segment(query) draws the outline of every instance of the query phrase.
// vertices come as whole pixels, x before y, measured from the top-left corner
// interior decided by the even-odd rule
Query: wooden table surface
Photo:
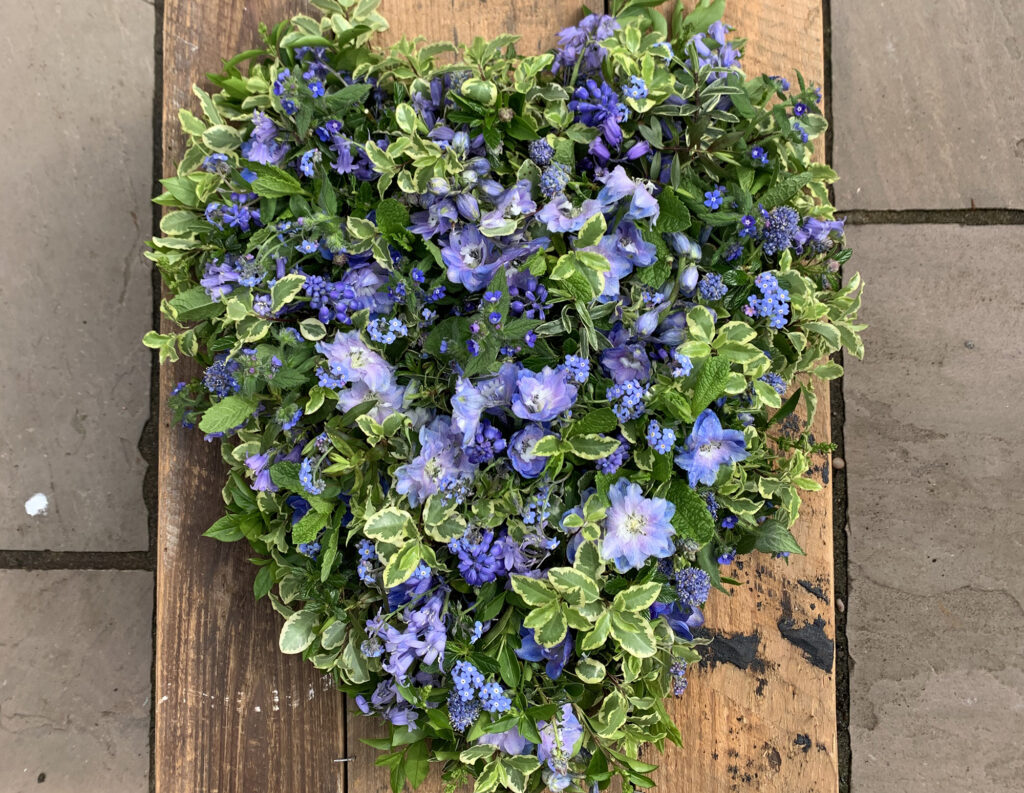
[[[172,425],[165,398],[177,382],[197,374],[188,361],[161,370],[156,673],[155,775],[156,793],[384,793],[389,790],[386,772],[372,764],[376,753],[358,740],[376,733],[374,722],[354,712],[311,665],[276,649],[281,620],[265,600],[252,602],[253,572],[242,543],[222,544],[199,536],[221,513],[222,468],[217,448],[203,441],[200,433]],[[668,792],[769,791],[773,793],[832,793],[838,789],[835,718],[833,572],[830,460],[815,460],[825,489],[807,496],[795,534],[809,555],[784,562],[757,555],[733,566],[730,574],[745,583],[731,598],[714,592],[706,610],[707,624],[716,636],[708,660],[690,674],[689,690],[671,706],[686,745],[669,749],[661,759],[657,789]],[[197,109],[190,87],[226,57],[255,45],[258,22],[272,24],[300,10],[317,17],[318,9],[298,0],[164,0],[163,169],[170,176],[184,149],[176,112],[182,106]],[[580,0],[383,0],[380,8],[391,24],[388,42],[404,35],[461,41],[508,32],[520,34],[523,53],[552,47],[557,31],[581,18]],[[726,19],[749,44],[744,64],[748,73],[766,72],[794,78],[794,68],[819,85],[824,78],[821,0],[729,0]],[[817,440],[829,439],[828,388],[821,388],[814,429]],[[422,789],[431,793],[442,790],[436,773]]]

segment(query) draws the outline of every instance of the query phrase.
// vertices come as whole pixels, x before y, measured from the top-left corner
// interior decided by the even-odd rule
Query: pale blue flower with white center
[[[743,433],[738,430],[723,429],[718,416],[710,408],[703,411],[697,418],[693,430],[684,443],[684,450],[675,457],[675,463],[688,472],[690,488],[700,483],[710,486],[714,484],[720,468],[746,459],[749,453],[745,447],[745,439]]]
[[[569,373],[565,370],[555,369],[545,366],[540,373],[523,369],[517,376],[517,391],[512,397],[512,412],[520,418],[541,422],[550,421],[572,407],[577,397],[577,388],[568,382]]]
[[[676,506],[665,499],[645,497],[639,485],[622,478],[609,488],[608,497],[611,505],[608,510],[604,521],[605,533],[601,543],[601,554],[604,559],[613,562],[619,573],[642,568],[650,558],[668,558],[675,553],[673,518]]]

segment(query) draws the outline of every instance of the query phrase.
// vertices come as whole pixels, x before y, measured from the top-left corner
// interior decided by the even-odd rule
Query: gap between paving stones
[[[839,214],[845,215],[848,225],[957,224],[967,226],[996,225],[1024,225],[1024,210],[993,208],[975,208],[971,209],[910,210],[838,210]]]

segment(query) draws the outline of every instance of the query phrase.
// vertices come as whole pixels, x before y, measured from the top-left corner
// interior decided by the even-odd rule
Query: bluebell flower
[[[511,407],[514,414],[520,418],[540,422],[550,421],[572,407],[577,397],[577,388],[568,382],[567,371],[545,367],[539,373],[524,369],[519,372],[517,379],[517,391],[512,397]]]
[[[259,492],[278,492],[278,486],[272,482],[270,471],[270,452],[264,452],[264,453],[246,456],[245,465],[253,475],[254,480],[251,486],[254,491]]]
[[[242,144],[241,155],[250,161],[265,165],[278,165],[283,161],[289,149],[289,145],[277,140],[276,137],[280,131],[266,113],[255,109],[252,119],[254,127],[248,140]]]
[[[510,437],[507,453],[512,467],[523,477],[529,479],[536,478],[543,470],[549,458],[546,456],[534,454],[532,450],[537,441],[546,436],[554,434],[547,431],[539,424],[530,423]]]
[[[611,504],[604,520],[605,532],[600,546],[602,558],[612,562],[620,573],[633,569],[640,569],[651,558],[667,558],[675,553],[674,539],[675,531],[671,521],[675,513],[675,506],[663,498],[645,498],[639,485],[622,478],[609,488],[608,497]]]
[[[714,484],[721,466],[728,465],[744,460],[748,456],[743,433],[737,430],[723,429],[718,416],[710,408],[705,410],[698,416],[691,433],[684,443],[684,450],[675,457],[675,463],[688,472],[690,488],[695,487],[699,482],[709,486]]]

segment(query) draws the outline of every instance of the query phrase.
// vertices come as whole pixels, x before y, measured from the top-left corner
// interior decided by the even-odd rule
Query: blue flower
[[[684,443],[684,450],[675,457],[675,463],[688,472],[690,488],[695,487],[699,482],[709,486],[714,484],[720,467],[744,460],[748,455],[745,445],[745,438],[741,431],[723,429],[718,416],[710,408],[703,411],[698,417],[691,433]]]
[[[709,574],[699,568],[687,567],[675,573],[674,577],[677,595],[681,602],[692,607],[698,607],[707,601],[711,587]]]
[[[573,94],[573,98],[567,106],[577,114],[579,121],[590,127],[599,127],[604,138],[610,147],[616,147],[621,143],[623,136],[619,123],[625,120],[625,108],[621,105],[618,95],[608,83],[603,81],[599,86],[595,80],[587,78],[584,85],[577,88]]]
[[[540,424],[530,423],[521,430],[513,434],[510,439],[507,453],[512,466],[517,473],[528,479],[536,478],[543,470],[549,458],[546,456],[534,454],[532,450],[537,441],[544,437],[552,434],[544,429]]]
[[[394,373],[390,364],[378,353],[370,349],[362,339],[358,331],[352,331],[345,333],[336,333],[333,342],[317,342],[316,350],[325,356],[332,375],[343,377],[347,382],[362,382],[373,392],[382,393],[388,391],[394,384]]]
[[[528,155],[533,162],[539,166],[544,167],[551,163],[555,150],[546,139],[541,138],[530,143],[528,147]]]
[[[574,714],[573,707],[565,703],[556,713],[551,722],[538,722],[541,740],[537,748],[537,757],[542,763],[546,763],[550,771],[567,779],[565,785],[556,786],[561,791],[568,783],[569,763],[577,752],[583,735],[583,727]],[[555,783],[549,779],[546,784],[550,787]]]
[[[723,281],[722,276],[715,273],[706,273],[701,279],[699,285],[700,296],[706,301],[711,302],[719,300],[725,297],[728,291],[728,288]]]
[[[602,352],[601,357],[601,364],[608,372],[614,383],[621,384],[631,381],[645,382],[649,379],[651,372],[651,361],[643,344],[629,344],[613,347]]]
[[[465,457],[461,448],[461,438],[453,431],[451,420],[444,416],[437,416],[419,431],[420,451],[412,460],[395,470],[395,491],[406,496],[411,506],[418,506],[429,496],[439,492],[445,480],[456,480],[473,475],[474,467]]]
[[[541,175],[539,183],[541,191],[545,196],[550,197],[562,194],[569,181],[569,170],[568,166],[560,162],[555,162],[544,169]]]
[[[652,605],[649,612],[652,619],[663,617],[675,633],[690,642],[694,637],[693,632],[704,624],[704,618],[700,608],[676,601],[670,604],[657,602]]]
[[[523,627],[520,631],[521,645],[515,652],[520,659],[534,663],[545,662],[545,672],[549,679],[556,680],[560,677],[565,666],[571,658],[573,647],[573,638],[571,629],[559,644],[549,648],[541,645],[536,641],[534,630]]]
[[[495,580],[504,572],[502,542],[499,538],[496,542],[492,531],[487,531],[472,541],[465,538],[457,544],[458,568],[463,577],[471,586],[478,587]]]
[[[462,284],[468,290],[473,292],[485,289],[501,262],[494,254],[493,245],[476,227],[466,226],[450,233],[448,240],[441,248],[442,259],[447,269],[447,276],[450,281]]]
[[[632,569],[640,569],[651,558],[667,558],[675,553],[673,538],[675,531],[671,521],[675,513],[675,506],[663,498],[645,498],[639,485],[622,478],[609,488],[608,497],[611,504],[604,520],[605,532],[601,545],[602,558],[613,562],[620,574]]]
[[[641,100],[647,97],[649,92],[645,81],[640,77],[636,75],[631,75],[627,85],[623,87],[623,93],[628,97],[634,100]]]
[[[569,409],[575,402],[577,395],[577,388],[568,382],[568,374],[565,370],[555,369],[547,366],[539,373],[524,369],[520,371],[517,380],[517,389],[512,398],[512,412],[519,418],[540,422],[550,421]]]
[[[659,454],[667,454],[671,452],[675,443],[676,437],[674,430],[667,427],[663,428],[657,420],[652,419],[648,425],[647,434],[647,440],[650,447]]]
[[[718,209],[722,206],[725,194],[725,190],[720,187],[715,187],[713,190],[704,192],[704,206],[714,211]]]

